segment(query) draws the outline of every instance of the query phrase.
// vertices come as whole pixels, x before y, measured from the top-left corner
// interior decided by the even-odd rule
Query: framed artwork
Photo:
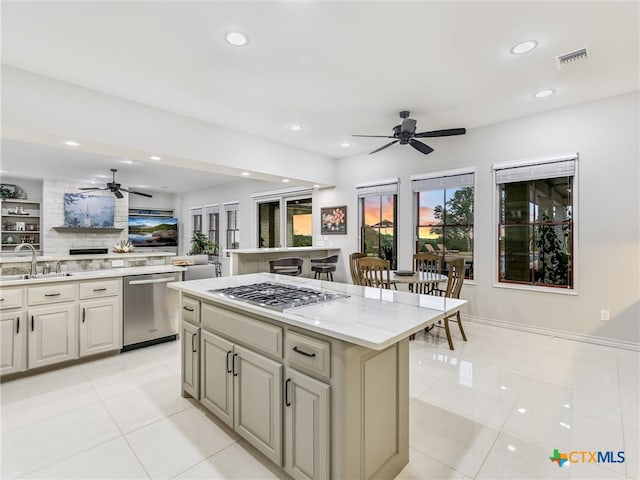
[[[331,207],[321,208],[321,235],[334,234],[347,234],[347,206],[339,206],[337,207]]]
[[[93,195],[82,193],[64,193],[64,200],[65,226],[102,228],[114,226],[115,201],[112,195]]]

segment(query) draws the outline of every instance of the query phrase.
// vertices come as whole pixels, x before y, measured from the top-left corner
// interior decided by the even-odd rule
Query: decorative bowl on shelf
[[[117,242],[117,243],[113,245],[113,250],[111,250],[115,253],[131,253],[135,252],[135,247],[130,241],[126,241],[122,240]]]

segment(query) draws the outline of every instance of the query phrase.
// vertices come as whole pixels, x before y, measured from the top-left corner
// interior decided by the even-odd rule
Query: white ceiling
[[[442,1],[382,2],[375,1],[193,2],[180,1],[120,2],[2,1],[2,49],[3,63],[139,102],[239,130],[335,158],[367,152],[383,144],[384,139],[351,139],[353,133],[387,135],[398,122],[398,110],[410,109],[420,131],[457,127],[471,128],[639,89],[639,2]],[[584,47],[589,48],[591,60],[558,70],[554,57]],[[241,30],[251,39],[245,48],[230,47],[223,39],[225,32]],[[539,41],[538,49],[519,57],[508,53],[513,44],[530,38]],[[532,94],[543,88],[555,88],[556,95],[536,100]],[[297,121],[305,127],[302,132],[292,133],[287,126]],[[432,148],[456,138],[428,139]],[[349,149],[338,146],[347,139],[353,144]]]

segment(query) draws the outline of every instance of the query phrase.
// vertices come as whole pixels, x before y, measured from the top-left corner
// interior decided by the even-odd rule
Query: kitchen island
[[[409,461],[409,341],[408,336],[459,310],[466,301],[264,273],[169,284],[181,293],[182,394],[194,398],[294,478],[314,479],[325,478],[394,478]],[[253,290],[264,293],[279,292],[281,288],[301,291],[297,300],[286,299],[284,310],[269,305],[272,300],[240,301],[241,297],[256,299]],[[286,308],[289,301],[311,303],[293,308]],[[220,292],[231,287],[243,287]]]

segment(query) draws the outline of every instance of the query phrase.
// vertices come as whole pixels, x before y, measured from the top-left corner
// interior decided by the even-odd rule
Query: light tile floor
[[[419,336],[411,344],[410,462],[398,479],[608,479],[639,479],[640,394],[640,354],[472,323],[466,326],[469,342],[462,342],[453,324],[455,351],[449,351],[442,330]],[[1,478],[76,479],[139,479],[143,478],[216,479],[288,478],[233,432],[209,420],[210,415],[193,401],[180,397],[179,342],[171,342],[0,384],[1,410]],[[549,460],[554,451],[625,451],[625,463],[573,463],[560,468]]]

